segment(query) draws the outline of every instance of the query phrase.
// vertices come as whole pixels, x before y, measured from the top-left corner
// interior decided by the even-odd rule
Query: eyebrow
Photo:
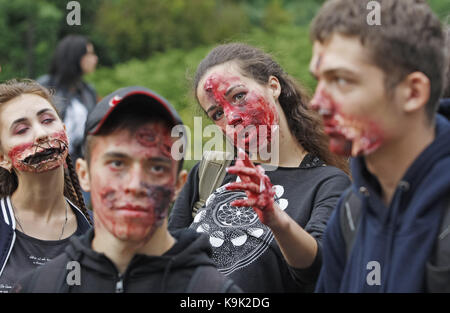
[[[213,105],[209,108],[208,108],[206,112],[207,114],[212,111],[216,109],[217,108],[219,107],[217,105]]]
[[[227,96],[236,88],[244,86],[243,84],[237,84],[239,85],[235,85],[231,87],[226,91],[225,96]]]
[[[340,73],[352,76],[353,77],[357,76],[358,74],[351,70],[342,67],[338,67],[336,68],[332,68],[326,69],[322,71],[322,75],[331,75],[335,74]],[[314,73],[310,73],[314,76],[315,76]]]
[[[130,156],[126,154],[121,152],[107,152],[104,156],[104,158],[127,158]],[[147,159],[154,162],[159,162],[164,163],[171,164],[171,159],[162,157],[152,157]]]
[[[44,108],[46,109],[43,109],[39,111],[38,111],[36,115],[38,116],[43,114],[44,113],[48,112],[49,111],[53,111],[48,108]]]
[[[109,152],[105,153],[104,157],[107,158],[125,158],[128,156],[124,153],[118,152]]]
[[[162,157],[153,157],[155,158],[150,158],[148,159],[154,162],[157,162],[169,164],[173,164],[172,163],[171,159]]]
[[[16,124],[17,124],[27,121],[27,119],[25,118],[20,118],[18,119],[17,119],[13,122],[12,123],[10,127],[11,130]]]

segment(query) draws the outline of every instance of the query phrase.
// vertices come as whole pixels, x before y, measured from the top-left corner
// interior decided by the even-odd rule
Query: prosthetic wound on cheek
[[[274,104],[267,101],[264,96],[254,90],[248,90],[238,77],[232,77],[228,78],[213,74],[206,81],[204,85],[204,89],[212,100],[222,108],[227,119],[227,124],[226,129],[222,129],[226,136],[233,140],[235,146],[243,148],[248,152],[251,147],[257,148],[269,144],[272,140],[272,126],[278,126],[279,120],[277,110]],[[233,83],[238,84],[245,90],[245,97],[238,101],[231,103],[227,101],[226,92]]]
[[[325,131],[330,136],[330,150],[335,153],[340,155],[357,157],[356,156],[369,154],[378,148],[383,141],[383,136],[379,127],[366,116],[359,116],[342,113],[342,105],[336,102],[323,90],[318,90],[311,103],[311,107],[315,110],[322,116],[324,121]]]
[[[9,151],[8,155],[12,162],[14,168],[20,171],[39,173],[52,170],[66,163],[64,162],[68,154],[68,140],[64,131],[61,132],[50,135],[46,141],[42,142],[28,143],[16,146]]]

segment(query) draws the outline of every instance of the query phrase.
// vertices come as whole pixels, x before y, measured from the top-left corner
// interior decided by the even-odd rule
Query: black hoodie
[[[226,278],[217,271],[209,256],[210,248],[207,237],[189,230],[185,230],[172,234],[177,241],[167,252],[160,256],[151,256],[136,254],[130,262],[125,272],[121,276],[111,260],[103,254],[92,250],[91,245],[94,234],[94,229],[83,236],[73,238],[63,254],[28,275],[17,284],[15,288],[16,292],[85,292],[89,293],[104,292],[108,293],[119,292],[129,292],[133,293],[148,292],[169,292],[173,293],[196,292],[241,292],[240,288],[235,285],[232,280]]]

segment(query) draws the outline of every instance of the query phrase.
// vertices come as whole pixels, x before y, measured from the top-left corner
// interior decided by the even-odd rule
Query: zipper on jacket
[[[118,277],[118,281],[116,282],[116,286],[115,293],[122,293],[124,292],[123,285],[123,275],[119,274]]]

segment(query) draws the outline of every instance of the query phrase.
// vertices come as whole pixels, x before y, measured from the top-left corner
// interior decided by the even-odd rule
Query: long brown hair
[[[4,83],[0,84],[0,106],[5,103],[23,94],[32,94],[40,96],[49,102],[56,111],[57,111],[52,101],[52,96],[49,90],[32,80],[11,80]],[[66,162],[67,166],[64,170],[64,195],[72,202],[78,206],[91,224],[92,223],[83,199],[77,175],[74,169],[70,155],[67,155]],[[12,195],[18,186],[18,178],[13,168],[10,172],[0,166],[0,198]]]
[[[325,134],[321,118],[316,112],[308,108],[307,104],[310,100],[304,88],[292,77],[285,72],[278,63],[274,61],[270,55],[257,48],[241,43],[232,43],[218,46],[211,51],[201,62],[198,67],[194,79],[194,89],[195,95],[198,101],[197,90],[198,84],[207,71],[212,67],[231,61],[236,62],[244,75],[253,79],[263,85],[267,84],[270,76],[274,76],[279,80],[281,87],[281,93],[279,97],[279,102],[287,119],[288,125],[290,130],[300,144],[310,153],[322,159],[325,163],[339,168],[348,174],[349,172],[348,163],[347,159],[336,155],[330,152],[328,148],[328,136]]]

